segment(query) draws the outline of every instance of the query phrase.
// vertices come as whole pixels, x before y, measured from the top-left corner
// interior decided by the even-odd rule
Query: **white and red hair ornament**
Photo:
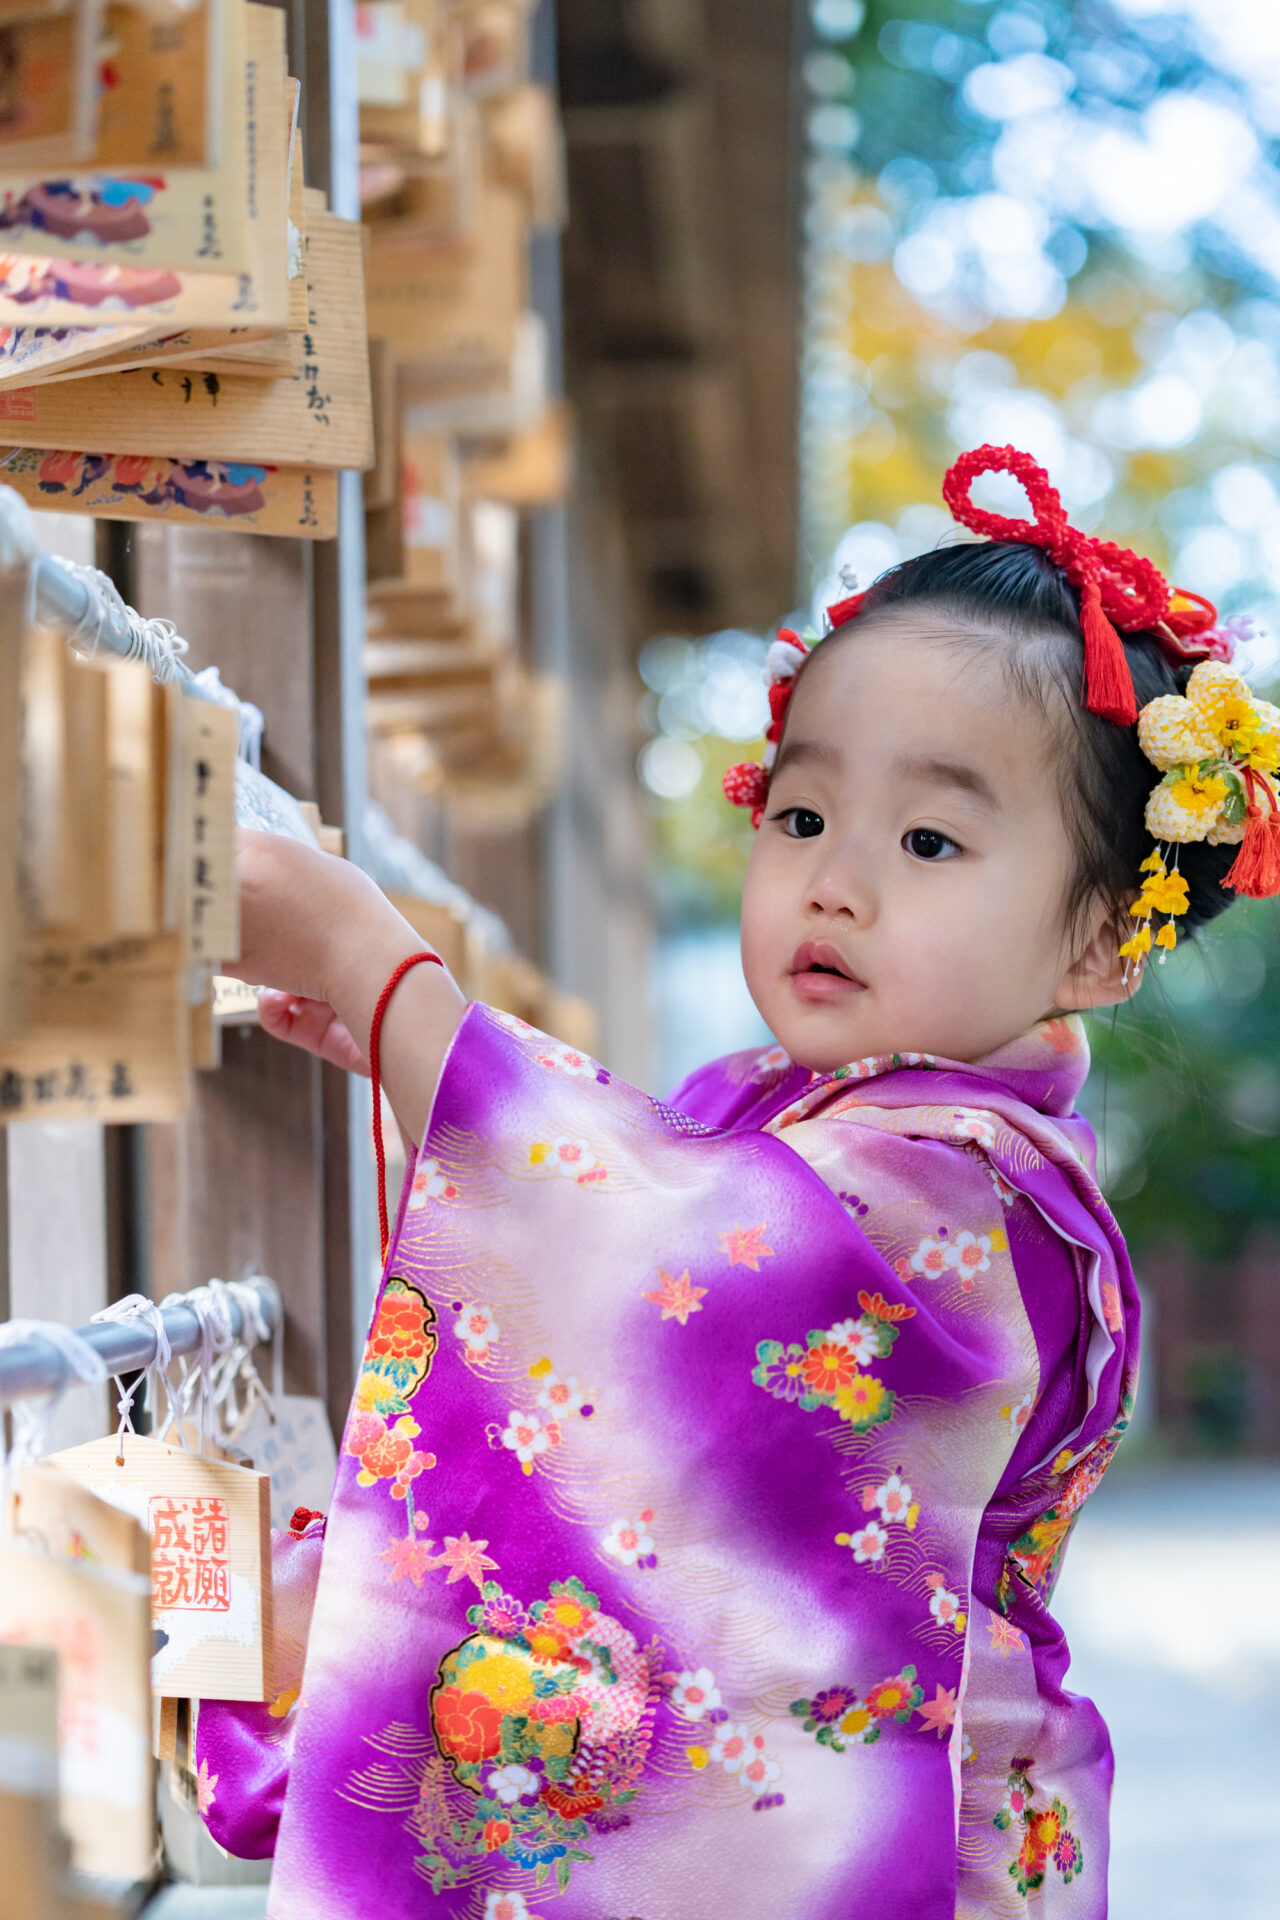
[[[734,805],[751,809],[752,825],[757,829],[763,816],[769,782],[797,673],[811,649],[792,629],[782,628],[766,654],[764,674],[770,709],[770,722],[766,732],[763,762],[740,762],[729,768],[723,777],[723,791]]]
[[[1156,943],[1167,950],[1176,943],[1173,918],[1187,910],[1187,884],[1177,872],[1176,851],[1169,870],[1160,847],[1201,840],[1242,845],[1223,886],[1258,899],[1280,894],[1280,710],[1257,698],[1230,666],[1237,638],[1252,624],[1238,617],[1220,624],[1215,607],[1203,597],[1169,585],[1151,560],[1070,527],[1060,496],[1034,458],[1011,447],[983,446],[961,455],[944,477],[943,498],[956,520],[979,535],[1040,546],[1079,592],[1084,655],[1081,705],[1116,724],[1138,728],[1139,744],[1162,775],[1149,800],[1145,819],[1158,847],[1143,869],[1142,890],[1131,909],[1138,930],[1122,952],[1139,963],[1150,949],[1152,912],[1164,918]],[[738,763],[725,773],[723,785],[728,800],[751,810],[754,827],[763,819],[769,781],[797,673],[811,650],[794,632],[783,628],[766,659],[770,717],[763,763]],[[1185,696],[1161,696],[1139,712],[1120,632],[1152,632],[1174,666],[1197,666]],[[976,477],[985,472],[1007,472],[1021,483],[1031,504],[1031,518],[1013,519],[975,506],[969,492]],[[855,591],[826,608],[831,630],[858,616],[867,595]]]

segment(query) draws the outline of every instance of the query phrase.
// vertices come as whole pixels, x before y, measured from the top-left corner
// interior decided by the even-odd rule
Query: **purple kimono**
[[[1090,1129],[1072,1110],[1089,1061],[1079,1021],[1058,1018],[975,1065],[896,1054],[814,1077],[774,1049],[714,1063],[662,1105],[514,1018],[473,1006],[455,1038],[400,1212],[351,1414],[327,1528],[290,1545],[292,1594],[308,1560],[315,1611],[293,1621],[270,1705],[203,1708],[196,1746],[208,1826],[232,1852],[275,1853],[270,1920],[780,1920],[933,1920],[1023,1913],[1104,1916],[1112,1753],[1097,1709],[1063,1689],[1069,1651],[1047,1608],[1069,1531],[1126,1426],[1136,1374],[1137,1302],[1123,1243],[1094,1182]]]

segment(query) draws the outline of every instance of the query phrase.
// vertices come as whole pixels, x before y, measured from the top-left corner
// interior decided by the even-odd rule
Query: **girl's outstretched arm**
[[[241,901],[241,954],[229,971],[242,979],[317,1005],[290,1015],[270,1007],[269,1029],[347,1067],[359,1066],[358,1053],[366,1052],[371,1021],[381,990],[401,959],[429,948],[369,878],[351,863],[278,836],[243,829],[238,836],[238,871]],[[381,1045],[382,1078],[398,1123],[415,1143],[423,1136],[443,1059],[467,1004],[461,990],[442,966],[415,966],[397,987],[384,1018]]]

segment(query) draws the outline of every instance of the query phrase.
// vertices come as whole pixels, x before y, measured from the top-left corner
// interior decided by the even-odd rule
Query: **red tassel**
[[[1081,620],[1085,654],[1085,704],[1088,710],[1120,725],[1131,727],[1137,720],[1137,706],[1130,672],[1122,643],[1114,627],[1103,611],[1098,581],[1090,578],[1082,589]]]
[[[1245,835],[1237,858],[1222,882],[1223,886],[1254,899],[1270,898],[1280,892],[1280,820],[1270,788],[1250,769],[1245,769],[1245,778],[1250,794]]]

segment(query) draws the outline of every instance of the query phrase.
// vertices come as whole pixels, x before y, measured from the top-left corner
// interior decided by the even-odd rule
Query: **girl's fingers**
[[[328,1003],[271,989],[264,989],[259,999],[259,1017],[262,1028],[273,1037],[301,1047],[340,1069],[369,1076],[369,1067],[359,1046]]]

